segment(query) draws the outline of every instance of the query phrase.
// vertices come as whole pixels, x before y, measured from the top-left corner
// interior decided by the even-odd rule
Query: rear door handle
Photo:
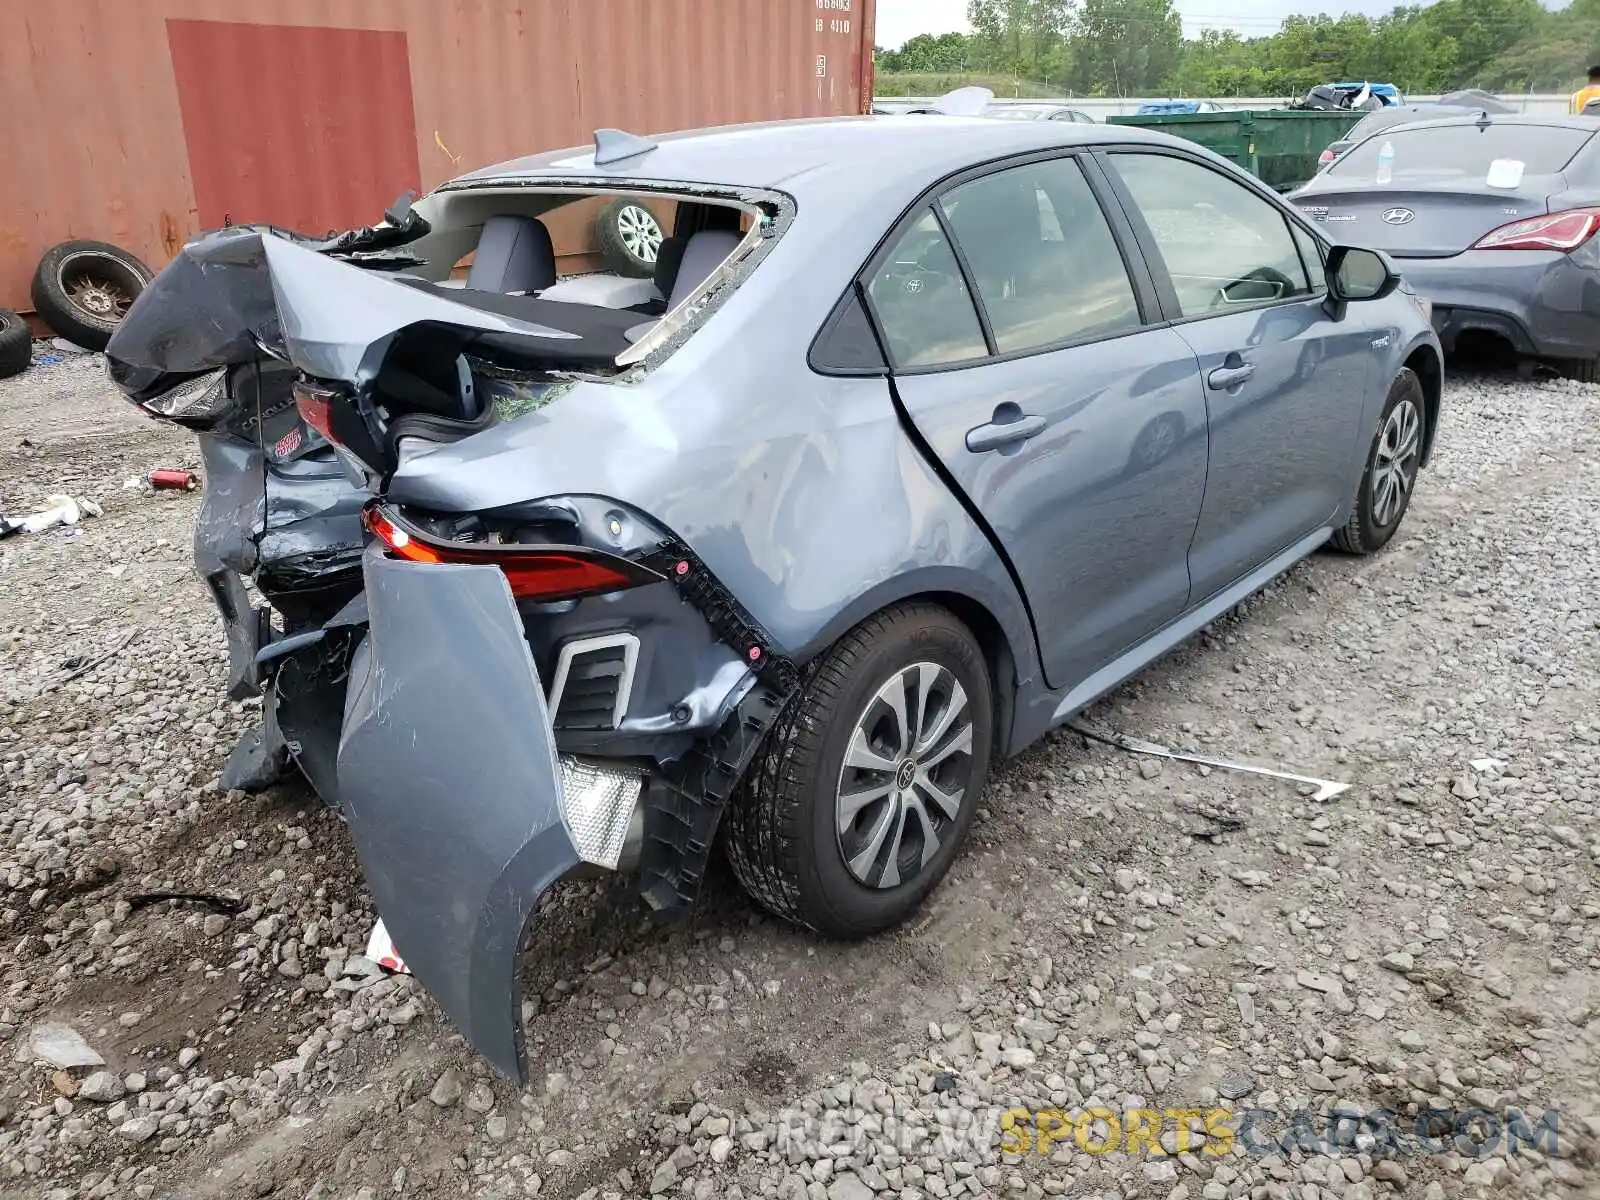
[[[994,422],[971,429],[966,436],[966,447],[970,452],[980,453],[1003,449],[1020,444],[1040,434],[1047,428],[1048,422],[1045,417],[1034,415],[1023,415],[1015,405],[1003,404],[996,409]]]
[[[1245,362],[1236,355],[1230,355],[1222,367],[1212,371],[1207,378],[1208,386],[1213,390],[1225,391],[1242,385],[1254,376],[1255,370],[1254,364]]]

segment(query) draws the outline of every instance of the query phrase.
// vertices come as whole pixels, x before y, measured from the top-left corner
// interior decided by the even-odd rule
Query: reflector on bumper
[[[643,783],[641,775],[602,764],[563,756],[560,760],[563,791],[562,803],[567,827],[578,852],[585,861],[613,870],[617,869]]]

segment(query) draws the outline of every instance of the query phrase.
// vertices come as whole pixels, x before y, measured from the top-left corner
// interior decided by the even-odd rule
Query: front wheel
[[[1345,553],[1367,555],[1382,549],[1397,531],[1409,507],[1420,468],[1426,433],[1426,402],[1420,379],[1409,369],[1402,369],[1393,383],[1382,412],[1353,509],[1345,526],[1333,535],[1332,544]]]
[[[947,871],[966,834],[988,775],[994,737],[993,700],[989,674],[982,652],[967,629],[942,607],[919,603],[888,609],[857,626],[816,663],[774,728],[727,816],[727,849],[732,868],[749,895],[777,915],[836,938],[862,937],[896,925],[914,911]]]

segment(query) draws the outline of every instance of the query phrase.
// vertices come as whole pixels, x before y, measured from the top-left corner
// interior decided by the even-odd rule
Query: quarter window
[[[1181,158],[1155,154],[1115,153],[1111,160],[1149,227],[1171,279],[1183,318],[1207,315],[1312,295],[1311,284],[1286,218],[1275,206],[1243,185],[1216,171]]]
[[[1015,167],[966,183],[948,192],[940,202],[968,265],[1000,354],[1019,352],[1113,334],[1141,326],[1141,317],[1131,281],[1111,229],[1075,158],[1062,158]]]
[[[986,357],[988,349],[979,320],[954,253],[935,214],[929,209],[905,231],[867,287],[879,325],[897,369],[955,364]]]

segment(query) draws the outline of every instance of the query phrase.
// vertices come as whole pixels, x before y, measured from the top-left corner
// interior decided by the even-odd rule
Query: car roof
[[[884,115],[773,122],[692,130],[653,137],[656,149],[607,166],[595,166],[593,146],[553,151],[511,160],[466,174],[444,186],[448,188],[576,179],[599,186],[609,182],[634,181],[787,192],[798,199],[871,196],[876,190],[900,194],[911,184],[919,191],[946,176],[983,162],[1037,151],[1110,142],[1193,145],[1138,128],[1067,123],[999,122],[992,118],[933,115]]]

